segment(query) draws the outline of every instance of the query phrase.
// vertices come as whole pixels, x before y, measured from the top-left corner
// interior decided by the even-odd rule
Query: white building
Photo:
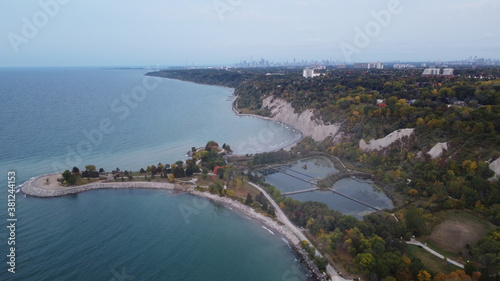
[[[315,74],[314,69],[310,68],[305,68],[303,71],[303,77],[306,78],[313,78],[321,75],[320,73],[316,73]]]
[[[446,68],[444,69],[443,70],[443,75],[448,76],[453,76],[454,69],[452,68]]]
[[[427,68],[426,70],[425,68],[422,74],[424,76],[436,76],[440,75],[447,76],[453,76],[453,73],[454,69],[452,68],[444,68],[442,74],[441,71],[439,68]]]
[[[378,62],[374,63],[368,64],[368,69],[383,69],[384,67],[384,66],[381,62]]]
[[[427,68],[426,70],[425,68],[422,74],[423,75],[440,75],[440,69],[436,68]]]

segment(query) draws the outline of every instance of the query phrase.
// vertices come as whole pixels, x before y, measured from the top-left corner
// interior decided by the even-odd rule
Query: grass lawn
[[[100,181],[100,179],[98,178],[90,178],[90,180],[86,178],[83,178],[79,176],[77,177],[76,178],[76,184],[75,182],[74,186],[78,186],[87,184]]]
[[[243,185],[243,187],[241,187],[237,190],[235,190],[235,195],[241,197],[246,198],[248,193],[250,193],[253,198],[255,199],[255,197],[261,192],[254,187],[246,182]]]
[[[443,260],[436,256],[435,256],[428,252],[426,250],[415,245],[408,245],[408,254],[410,257],[416,257],[422,260],[422,264],[423,263],[426,270],[433,273],[433,275],[439,273],[443,273],[447,274],[453,271],[460,269],[460,268]]]
[[[435,249],[443,254],[459,261],[470,259],[468,252],[467,245],[474,246],[480,238],[484,237],[491,230],[495,229],[495,226],[487,221],[464,211],[456,210],[452,210],[436,214],[440,218],[439,222],[432,230],[431,234],[420,239],[423,242],[427,243],[430,247]]]

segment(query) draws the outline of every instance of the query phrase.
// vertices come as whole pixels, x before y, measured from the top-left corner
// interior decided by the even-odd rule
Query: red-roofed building
[[[385,103],[380,103],[379,102],[378,107],[382,108],[387,107],[387,104]]]

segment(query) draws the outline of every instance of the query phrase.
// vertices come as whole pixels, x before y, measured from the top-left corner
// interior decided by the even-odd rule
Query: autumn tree
[[[431,274],[424,270],[420,270],[417,275],[417,280],[420,281],[431,281]]]

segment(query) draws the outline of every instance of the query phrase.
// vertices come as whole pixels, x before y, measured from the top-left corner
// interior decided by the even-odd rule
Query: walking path
[[[446,259],[446,261],[459,267],[463,269],[464,267],[464,265],[458,262],[445,257],[441,254],[432,249],[418,241],[413,238],[411,240],[406,242],[407,244],[416,245],[423,248],[424,249],[434,255],[442,259]]]
[[[289,230],[293,232],[301,241],[305,240],[311,245],[312,245],[309,240],[300,229],[293,224],[283,212],[281,209],[271,196],[262,188],[260,186],[250,182],[249,183],[257,189],[262,192],[275,209],[275,212],[278,219],[287,226]],[[327,269],[326,268],[327,273],[333,281],[346,281],[348,280],[338,275],[337,271],[333,267],[332,265],[328,264]],[[321,255],[317,250],[316,251],[316,255]]]

